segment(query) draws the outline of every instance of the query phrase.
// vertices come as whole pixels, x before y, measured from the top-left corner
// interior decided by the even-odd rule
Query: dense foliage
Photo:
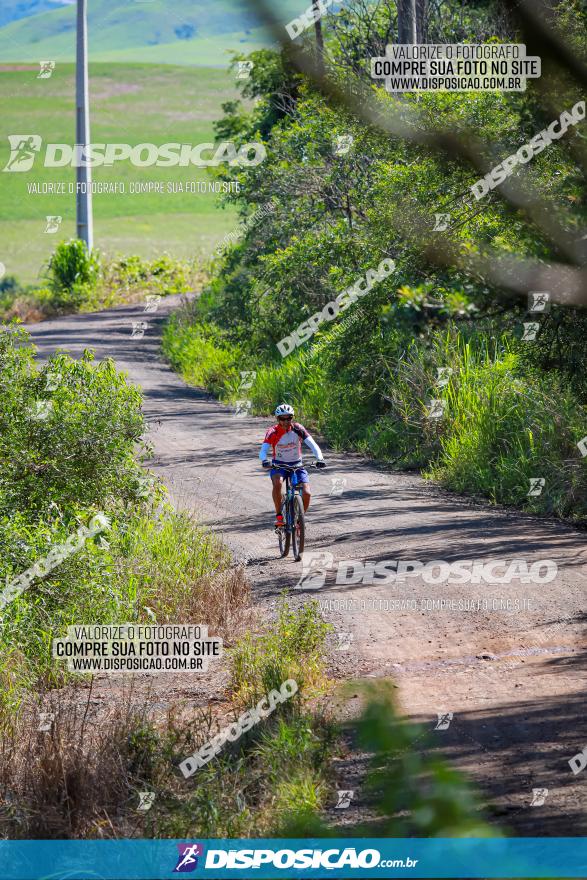
[[[214,276],[194,309],[175,318],[165,337],[169,359],[189,378],[234,398],[239,370],[254,370],[258,375],[248,395],[257,411],[267,412],[283,398],[339,447],[350,445],[397,464],[425,468],[452,487],[543,512],[578,518],[587,516],[587,460],[577,445],[587,433],[586,309],[552,303],[546,312],[530,313],[528,294],[500,284],[479,265],[480,256],[527,258],[543,265],[561,260],[560,247],[531,198],[530,208],[518,207],[497,188],[468,209],[462,197],[481,175],[464,157],[426,139],[444,132],[468,138],[473,131],[493,166],[516,151],[582,98],[579,88],[552,58],[544,57],[540,92],[530,83],[526,92],[431,93],[390,95],[368,73],[368,59],[394,37],[394,3],[379,2],[373,15],[363,15],[364,5],[354,1],[332,19],[326,41],[328,82],[342,88],[352,82],[376,103],[377,113],[366,122],[360,104],[326,93],[296,66],[296,50],[252,53],[253,70],[242,91],[257,102],[249,113],[237,101],[226,105],[217,132],[265,139],[269,158],[259,166],[241,171],[242,192],[231,197],[246,218],[271,203],[261,222],[247,224],[245,236],[218,259]],[[580,122],[514,172],[513,180],[541,198],[544,211],[571,241],[580,239],[586,212],[580,159],[583,137]],[[444,39],[479,41],[479,33],[513,42],[524,42],[502,4],[469,4],[464,15],[460,4],[443,3],[444,16],[428,25]],[[384,259],[393,258],[397,270],[283,358],[276,345]],[[572,0],[556,3],[557,21],[574,53],[585,54],[586,15]],[[391,135],[384,129],[390,117],[403,120],[408,136]],[[545,478],[542,494],[528,497],[531,478]],[[442,418],[429,417],[433,400],[443,400]],[[535,339],[522,339],[530,322],[538,322]],[[442,230],[440,214],[449,214],[449,230]]]
[[[14,709],[20,705],[27,690],[55,685],[64,678],[64,664],[51,656],[52,637],[65,635],[67,626],[85,623],[201,617],[205,601],[207,624],[222,633],[249,600],[241,574],[229,570],[229,555],[218,539],[195,524],[188,515],[175,513],[166,502],[163,487],[140,466],[150,450],[143,440],[145,430],[140,390],[129,384],[110,359],[96,364],[89,350],[78,361],[61,352],[53,355],[45,365],[38,366],[27,332],[13,325],[0,329],[0,728],[14,723]],[[83,530],[96,521],[104,526],[89,535]],[[23,585],[21,578],[28,572],[32,577]]]

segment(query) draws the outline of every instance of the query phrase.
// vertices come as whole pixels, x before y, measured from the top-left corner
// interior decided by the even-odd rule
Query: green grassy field
[[[235,78],[227,70],[141,64],[90,64],[91,140],[95,143],[201,143],[213,140],[212,122],[221,114],[220,103],[236,96]],[[93,169],[93,180],[126,183],[126,194],[94,194],[95,246],[109,253],[134,253],[151,258],[165,251],[176,257],[209,256],[216,242],[237,223],[234,210],[220,207],[220,196],[212,192],[193,193],[129,194],[130,181],[160,181],[164,182],[213,181],[206,168],[137,168],[127,161]],[[24,173],[0,173],[0,261],[5,264],[7,274],[16,275],[21,282],[35,282],[42,266],[59,240],[71,237],[75,230],[75,196],[68,194],[32,194],[27,191],[30,183],[75,182],[75,168],[44,168],[38,157],[32,170]],[[8,134],[39,134],[47,142],[74,144],[74,65],[58,64],[50,79],[36,79],[38,67],[22,65],[0,69],[3,103],[2,136],[0,140],[0,168],[4,168],[9,157]],[[56,234],[45,234],[46,215],[63,216],[62,225]]]

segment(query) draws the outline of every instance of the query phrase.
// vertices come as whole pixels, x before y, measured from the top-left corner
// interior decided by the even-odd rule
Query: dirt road
[[[491,819],[521,835],[581,835],[586,833],[587,769],[574,774],[568,761],[587,746],[587,725],[585,713],[586,535],[564,525],[498,509],[445,493],[415,476],[385,472],[355,455],[325,451],[330,469],[311,473],[314,497],[308,520],[308,549],[329,554],[329,568],[311,584],[299,585],[301,564],[277,559],[268,477],[259,469],[258,448],[270,419],[235,416],[234,411],[187,385],[159,359],[159,335],[163,319],[178,299],[166,300],[155,314],[144,313],[142,304],[47,322],[29,328],[43,358],[60,346],[78,358],[85,346],[94,348],[99,359],[109,355],[142,388],[155,451],[153,469],[164,479],[177,506],[197,509],[202,519],[221,533],[237,558],[245,560],[257,603],[270,605],[282,589],[290,587],[296,599],[317,598],[337,632],[331,642],[333,671],[340,677],[390,676],[396,682],[402,711],[428,727],[443,753],[473,778],[482,791]],[[520,581],[521,569],[509,583],[446,583],[447,567],[424,568],[434,560],[450,563],[516,559],[529,565],[551,559],[558,569],[553,581],[542,583]],[[367,564],[394,561],[415,561],[415,570],[401,580],[381,583],[381,567],[370,584]],[[147,321],[144,337],[131,337],[133,322]],[[533,569],[543,578],[548,568]],[[352,777],[339,787],[352,788]],[[481,578],[478,565],[471,580]],[[503,577],[503,566],[492,571]]]

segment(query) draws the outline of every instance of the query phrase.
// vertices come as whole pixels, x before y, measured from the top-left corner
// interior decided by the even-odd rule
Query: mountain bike
[[[283,517],[284,525],[275,528],[279,543],[280,556],[285,558],[288,554],[291,546],[295,562],[299,561],[304,550],[305,534],[305,521],[302,494],[302,484],[298,482],[296,471],[301,466],[295,467],[280,464],[276,466],[285,472],[285,492],[282,498],[281,513]],[[309,467],[316,467],[315,462]]]

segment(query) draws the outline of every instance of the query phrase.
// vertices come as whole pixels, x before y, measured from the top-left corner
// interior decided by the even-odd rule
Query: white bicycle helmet
[[[282,416],[289,415],[294,416],[294,411],[293,407],[288,404],[283,403],[283,404],[278,405],[275,411],[275,416]]]

